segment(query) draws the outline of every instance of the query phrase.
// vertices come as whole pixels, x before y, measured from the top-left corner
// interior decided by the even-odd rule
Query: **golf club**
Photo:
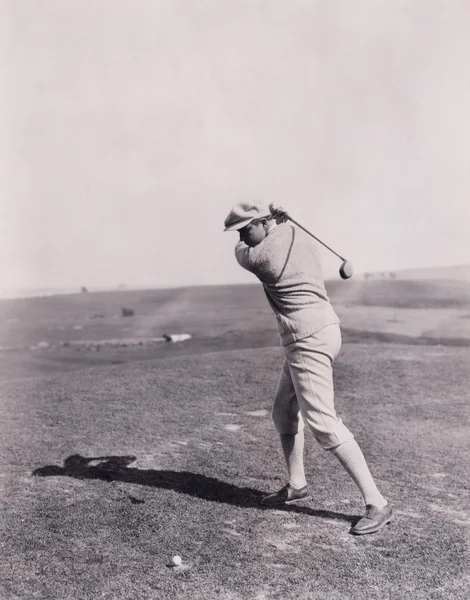
[[[351,262],[347,260],[336,252],[312,233],[305,228],[296,221],[287,213],[282,214],[293,223],[304,231],[316,240],[343,261],[343,262],[339,270],[340,275],[342,279],[349,279],[353,274],[353,266]]]

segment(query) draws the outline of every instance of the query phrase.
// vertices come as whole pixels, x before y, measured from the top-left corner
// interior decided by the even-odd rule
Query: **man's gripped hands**
[[[272,201],[269,205],[269,209],[272,216],[276,221],[277,224],[283,223],[287,221],[288,220],[287,213],[282,206]]]

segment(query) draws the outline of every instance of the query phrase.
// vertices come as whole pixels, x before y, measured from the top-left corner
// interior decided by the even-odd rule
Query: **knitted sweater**
[[[300,229],[287,222],[271,228],[261,243],[251,248],[241,241],[236,245],[235,254],[240,265],[257,276],[262,283],[269,303],[275,314],[282,345],[288,344],[312,335],[329,324],[339,323],[339,319],[331,305],[325,289],[317,243]]]

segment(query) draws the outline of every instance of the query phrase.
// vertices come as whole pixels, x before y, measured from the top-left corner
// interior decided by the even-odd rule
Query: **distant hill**
[[[279,345],[276,321],[260,284],[208,286],[153,290],[80,293],[43,297],[0,300],[0,379],[27,376],[66,369],[168,356],[185,353],[199,353],[246,348],[262,348]],[[366,280],[353,278],[347,281],[327,281],[327,290],[343,326],[344,340],[356,342],[365,340],[398,343],[437,343],[445,345],[470,345],[470,286],[467,281],[418,279],[414,280],[396,279]],[[151,347],[147,345],[106,349],[102,342],[108,340],[145,340],[161,337],[165,334],[186,333],[193,337],[186,345],[160,344]],[[132,317],[123,317],[123,308],[131,309]],[[91,341],[99,351],[89,351]],[[25,350],[28,356],[26,360],[19,350]],[[85,349],[79,349],[79,341]]]
[[[454,266],[435,267],[423,268],[417,268],[392,271],[374,272],[358,274],[356,278],[378,280],[395,278],[401,280],[445,280],[466,281],[470,283],[470,265],[456,265]]]
[[[396,279],[378,279],[338,281],[327,282],[327,289],[333,304],[342,304],[348,306],[368,306],[415,309],[470,309],[470,285],[467,281],[447,279],[401,279],[397,277]]]
[[[111,314],[120,312],[122,306],[129,306],[141,314],[170,314],[179,316],[208,311],[219,315],[251,306],[254,311],[264,311],[268,306],[260,283],[213,286],[198,286],[167,289],[96,291],[86,294],[78,292],[69,295],[61,294],[40,297],[0,299],[0,314],[4,317],[39,318],[60,316],[65,319],[79,315],[88,316],[101,313]],[[339,279],[325,282],[332,303],[354,306],[377,306],[420,309],[427,308],[443,308],[470,309],[470,266],[397,271],[394,278],[377,275],[365,279],[359,275],[345,281]]]

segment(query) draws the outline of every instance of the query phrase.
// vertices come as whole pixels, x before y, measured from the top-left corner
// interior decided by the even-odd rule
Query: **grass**
[[[372,537],[356,538],[347,533],[363,509],[357,491],[337,462],[308,438],[306,464],[314,499],[302,507],[264,511],[257,506],[260,496],[284,484],[284,471],[278,441],[268,414],[282,356],[280,348],[231,350],[89,369],[50,377],[0,383],[3,407],[0,453],[2,466],[1,565],[2,598],[81,599],[292,599],[468,598],[470,587],[468,567],[469,495],[467,374],[470,355],[468,348],[357,343],[345,345],[336,367],[337,407],[361,444],[379,484],[395,506],[397,522]],[[175,569],[167,565],[175,553],[183,557],[183,565]]]
[[[282,357],[274,322],[260,285],[83,294],[0,302],[0,413],[0,528],[0,596],[1,600],[176,599],[269,600],[442,599],[470,597],[468,372],[470,363],[470,291],[459,282],[390,280],[329,283],[329,292],[342,321],[344,345],[335,369],[338,410],[361,444],[381,489],[395,505],[396,521],[379,534],[358,539],[348,531],[364,509],[355,487],[332,456],[322,451],[308,436],[305,464],[314,499],[302,506],[263,511],[258,503],[261,496],[284,485],[285,475],[278,439],[269,415]],[[185,343],[90,350],[60,345],[68,341],[157,337],[165,333],[190,332],[195,336]],[[120,316],[121,307],[133,308],[137,315],[127,319]],[[169,566],[175,553],[183,557],[182,567]],[[31,351],[30,347],[46,340],[47,349]]]

